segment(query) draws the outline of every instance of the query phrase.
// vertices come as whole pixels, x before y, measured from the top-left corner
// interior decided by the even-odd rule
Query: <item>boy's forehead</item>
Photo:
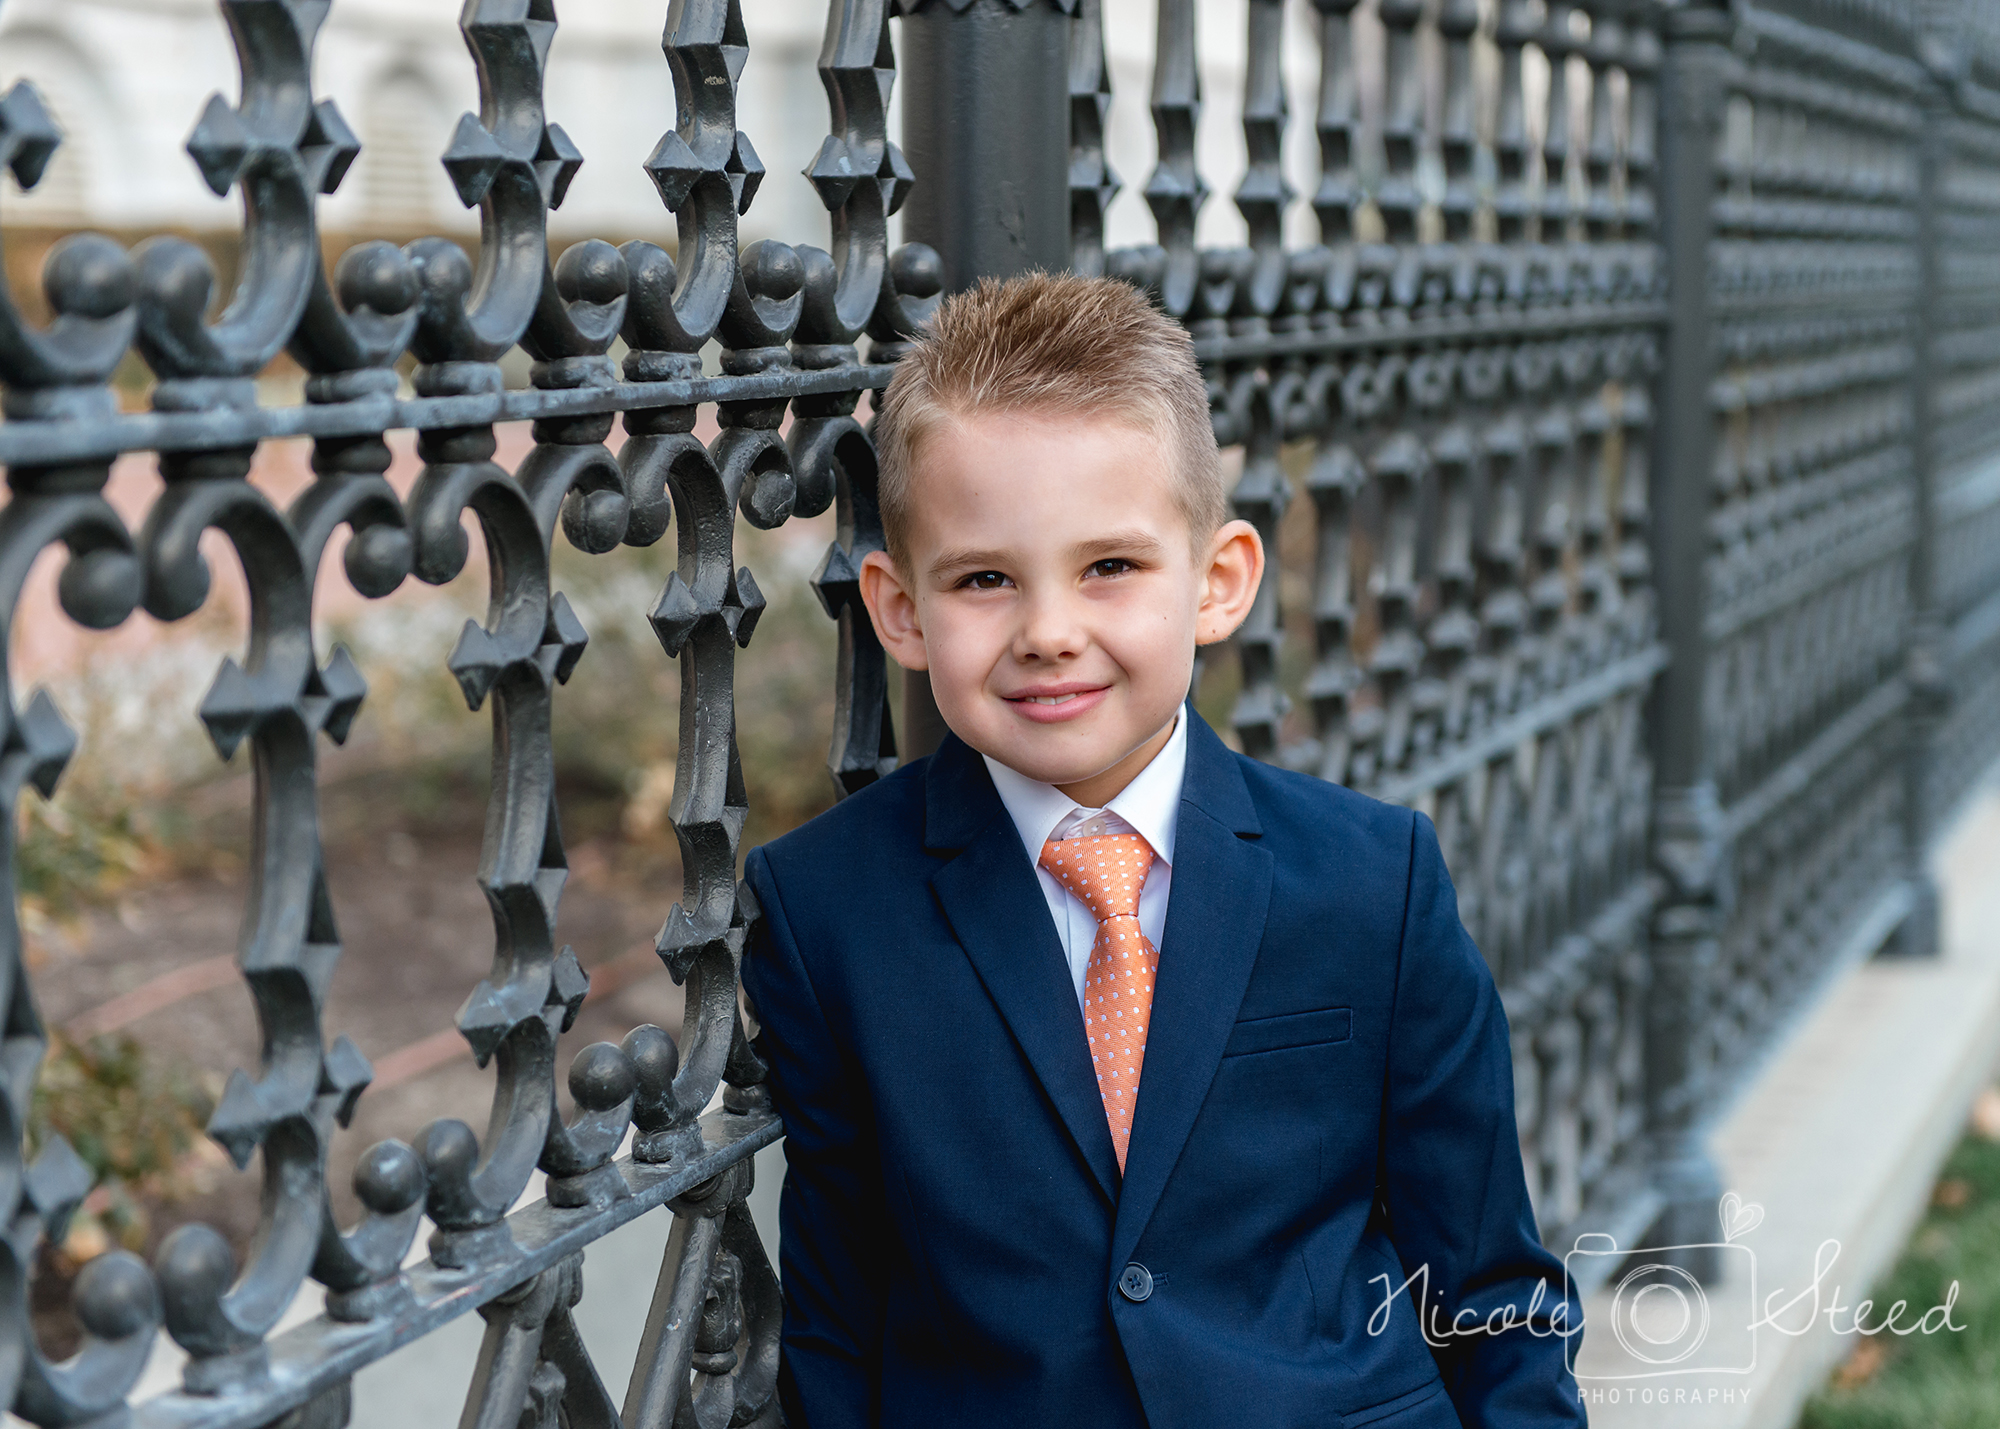
[[[942,410],[913,455],[918,466],[924,465],[926,453],[937,445],[1032,445],[1084,441],[1150,459],[1166,460],[1166,447],[1158,430],[1137,413],[1120,410],[1075,410],[1053,407],[1023,407],[1017,408]]]
[[[909,510],[919,518],[974,507],[1030,501],[1041,515],[1082,517],[1092,508],[1113,503],[1135,520],[1180,518],[1171,454],[1158,434],[1128,416],[1031,410],[951,414],[930,431],[912,453]]]
[[[1075,416],[982,414],[939,425],[913,456],[907,507],[911,525],[944,546],[985,548],[1030,542],[1039,548],[1147,538],[1186,538],[1188,519],[1176,494],[1176,478],[1166,445],[1155,433],[1129,420]]]

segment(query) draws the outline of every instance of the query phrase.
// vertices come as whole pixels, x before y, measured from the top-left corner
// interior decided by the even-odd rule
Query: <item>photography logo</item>
[[[1577,1337],[1566,1337],[1565,1349],[1578,1384],[1660,1379],[1671,1376],[1748,1374],[1755,1368],[1757,1319],[1756,1258],[1750,1247],[1739,1242],[1763,1221],[1763,1208],[1726,1192],[1719,1201],[1722,1239],[1712,1242],[1620,1249],[1609,1234],[1581,1235],[1564,1261],[1574,1279],[1601,1279],[1608,1265],[1608,1312],[1599,1310],[1585,1326],[1587,1335],[1599,1339],[1608,1334],[1618,1348],[1610,1355],[1595,1343],[1588,1370],[1576,1362]],[[1703,1258],[1711,1259],[1717,1271],[1705,1285],[1682,1266]]]

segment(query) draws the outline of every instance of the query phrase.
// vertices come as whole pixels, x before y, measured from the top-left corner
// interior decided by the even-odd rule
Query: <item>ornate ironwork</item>
[[[477,265],[447,239],[357,245],[326,271],[313,216],[358,153],[352,133],[309,81],[327,0],[222,0],[242,65],[242,102],[209,101],[187,146],[207,184],[242,195],[246,262],[222,317],[207,319],[215,275],[202,249],[155,238],[131,256],[91,234],[60,243],[44,275],[57,320],[42,331],[0,306],[10,500],[0,518],[9,612],[38,551],[63,543],[62,606],[85,626],[116,626],[138,605],[169,621],[199,609],[211,587],[200,538],[219,529],[249,578],[249,656],[225,662],[198,713],[222,756],[247,743],[256,774],[254,869],[239,959],[264,1029],[262,1066],[232,1076],[208,1130],[241,1166],[260,1158],[267,1192],[250,1264],[201,1224],[174,1232],[150,1268],[122,1253],[92,1263],[75,1291],[85,1355],[52,1366],[28,1337],[25,1297],[36,1245],[91,1189],[80,1162],[60,1140],[22,1167],[22,1128],[42,1043],[9,902],[4,941],[15,1190],[6,1210],[17,1314],[0,1397],[39,1424],[78,1424],[118,1408],[162,1324],[189,1354],[183,1388],[134,1410],[147,1423],[342,1423],[353,1370],[475,1307],[489,1323],[467,1423],[723,1424],[775,1421],[778,1289],[745,1210],[751,1153],[779,1134],[738,1016],[737,972],[749,907],[734,878],[746,796],[735,747],[730,673],[764,600],[731,551],[736,516],[766,528],[841,500],[843,539],[828,568],[848,571],[878,533],[872,511],[873,455],[854,408],[890,371],[855,349],[864,331],[894,348],[937,294],[937,259],[921,247],[888,253],[886,225],[912,178],[885,127],[894,60],[880,0],[833,5],[823,55],[833,129],[806,172],[832,215],[829,248],[736,241],[764,168],[736,121],[736,86],[748,54],[737,0],[676,0],[664,36],[680,117],[644,167],[679,226],[677,249],[584,241],[553,257],[545,233],[583,156],[542,109],[542,74],[557,22],[550,0],[469,0],[460,23],[480,80],[481,112],[460,119],[442,162],[482,229]],[[322,559],[342,526],[346,578],[363,597],[456,577],[470,556],[466,514],[482,531],[493,591],[487,619],[468,623],[447,661],[472,710],[492,704],[495,779],[478,879],[494,913],[494,966],[461,1008],[457,1026],[496,1082],[487,1132],[448,1120],[366,1152],[354,1177],[363,1218],[340,1228],[324,1183],[330,1143],[371,1079],[367,1059],[319,1019],[341,952],[317,836],[315,749],[350,733],[367,687],[344,648],[321,660],[310,600]],[[588,635],[549,573],[555,532],[588,553],[658,541],[673,526],[682,556],[651,617],[686,691],[673,810],[687,884],[658,939],[663,962],[688,993],[682,1045],[652,1026],[570,1060],[571,1121],[557,1115],[557,1055],[589,980],[555,931],[566,872],[549,733],[553,699],[584,657]],[[625,1410],[614,1409],[571,1322],[584,1244],[665,1203],[679,1219]],[[842,622],[848,729],[833,766],[848,787],[892,761],[879,653],[838,582],[820,585]],[[6,811],[27,783],[49,794],[76,743],[46,694],[6,707]],[[59,139],[31,84],[0,100],[0,160],[33,185]],[[312,436],[315,483],[282,513],[246,480],[258,442],[284,433]],[[101,494],[115,454],[155,449],[168,486],[138,534],[127,532]],[[310,375],[303,407],[259,408],[253,377],[286,347]],[[157,374],[151,413],[118,414],[106,381],[132,345]],[[416,428],[424,469],[407,502],[383,479],[393,428]],[[327,1288],[327,1316],[273,1341],[272,1329],[308,1276]],[[535,446],[512,472],[495,463],[495,422],[532,418]],[[508,391],[498,361],[518,344],[535,361],[529,390]],[[703,403],[718,403],[722,433],[706,446],[692,432]],[[509,1215],[538,1166],[548,1176],[545,1202]],[[400,397],[395,361],[415,356],[414,397]],[[426,1218],[432,1258],[401,1269]],[[700,353],[719,343],[721,376],[704,377]],[[616,456],[604,443],[621,414],[628,438]]]
[[[1923,647],[1912,673],[1932,697],[1929,757],[1914,771],[1923,788],[1922,821],[1938,823],[1975,781],[2000,739],[2000,523],[2000,413],[1993,401],[2000,393],[2000,22],[1982,7],[1964,10],[1959,31],[1933,33],[1924,56],[1934,65],[1935,83],[1926,106],[1924,217],[1927,223],[1922,324],[1926,370],[1917,417],[1927,519],[1918,532],[1926,570],[1919,597]]]
[[[443,166],[482,227],[477,263],[446,239],[359,244],[325,267],[314,215],[359,148],[310,75],[329,0],[219,0],[242,61],[242,100],[210,100],[187,145],[203,182],[242,198],[246,263],[218,318],[210,259],[183,239],[65,238],[43,273],[53,322],[38,330],[0,290],[1,605],[11,616],[36,555],[62,545],[61,609],[87,627],[190,616],[209,596],[202,536],[217,529],[249,577],[249,654],[224,663],[198,713],[219,752],[251,750],[258,833],[239,960],[263,1028],[261,1065],[231,1077],[210,1133],[268,1188],[249,1265],[205,1226],[177,1231],[150,1267],[119,1253],[92,1262],[75,1289],[84,1356],[52,1365],[26,1329],[35,1248],[91,1188],[60,1140],[24,1164],[22,1130],[43,1045],[10,896],[0,916],[11,1326],[0,1352],[0,1401],[50,1429],[116,1413],[162,1326],[190,1355],[183,1388],[131,1409],[141,1429],[343,1423],[354,1371],[474,1309],[488,1324],[467,1425],[773,1424],[779,1292],[745,1208],[754,1151],[779,1137],[736,995],[751,902],[734,878],[751,790],[735,749],[733,675],[765,603],[733,534],[837,507],[838,536],[812,580],[840,641],[832,778],[851,793],[895,766],[884,662],[858,601],[856,568],[882,541],[862,394],[879,391],[948,277],[1002,264],[957,197],[923,211],[942,247],[887,248],[888,221],[920,179],[976,196],[982,175],[926,174],[889,139],[890,0],[830,0],[820,64],[831,120],[803,173],[829,212],[827,247],[739,241],[737,220],[769,178],[736,108],[749,51],[738,0],[671,0],[662,44],[678,115],[645,164],[678,240],[548,249],[548,225],[583,157],[542,107],[553,0],[467,0],[462,21],[482,100],[448,138]],[[1102,7],[904,4],[937,65],[1022,15],[1044,54],[1068,24],[1066,87],[1039,75],[1072,147],[1015,166],[1069,222],[1076,265],[1135,282],[1190,328],[1209,380],[1217,438],[1243,455],[1233,501],[1280,559],[1239,637],[1233,729],[1246,751],[1429,811],[1514,1026],[1521,1141],[1545,1235],[1630,1225],[1705,1196],[1699,1128],[1741,1066],[1847,948],[1920,950],[1930,936],[1920,853],[2000,736],[2000,38],[1977,5],[1924,24],[1886,4],[1377,3],[1380,44],[1354,44],[1354,0],[1317,0],[1318,243],[1289,248],[1283,7],[1249,5],[1240,247],[1199,246],[1201,61],[1193,0],[1162,2],[1151,96],[1159,162],[1143,185],[1156,242],[1113,246]],[[457,1023],[496,1083],[487,1131],[445,1120],[360,1158],[358,1224],[335,1224],[324,1169],[371,1068],[321,1017],[341,951],[317,832],[317,737],[346,738],[367,692],[354,658],[319,642],[310,595],[340,527],[345,578],[365,598],[464,570],[471,514],[484,542],[493,600],[446,658],[470,708],[492,707],[495,776],[478,879],[494,913],[494,961]],[[550,575],[556,532],[589,554],[676,538],[679,560],[649,616],[684,685],[673,819],[686,879],[657,944],[689,1007],[681,1044],[653,1026],[570,1059],[571,1121],[557,1114],[557,1056],[588,983],[557,931],[566,872],[549,730],[558,690],[587,666],[588,634]],[[575,1329],[583,1246],[661,1205],[677,1218],[630,1388],[616,1409]],[[51,793],[77,743],[47,695],[0,689],[0,841],[26,786]],[[30,82],[0,98],[0,161],[32,188],[60,138]],[[311,437],[315,482],[282,512],[246,479],[260,442]],[[133,533],[102,495],[113,459],[156,451],[167,488]],[[302,405],[260,406],[253,378],[286,349],[309,375]],[[129,349],[156,374],[151,411],[118,411],[108,382]],[[392,430],[416,430],[424,472],[406,500],[383,479]],[[308,1277],[328,1290],[325,1318],[271,1335]],[[496,461],[496,423],[529,420],[534,447],[510,472]],[[927,164],[970,150],[938,124],[919,141]],[[517,346],[533,361],[529,387],[507,388],[498,362]],[[539,1167],[547,1200],[513,1209]],[[403,1268],[426,1218],[431,1258]]]
[[[1153,95],[1160,161],[1146,191],[1159,223],[1159,246],[1110,252],[1105,267],[1144,283],[1190,325],[1210,376],[1218,438],[1245,450],[1234,506],[1284,552],[1295,494],[1310,497],[1315,555],[1297,580],[1281,568],[1237,637],[1242,683],[1231,722],[1246,751],[1425,808],[1437,820],[1468,924],[1498,972],[1516,1034],[1523,1148],[1546,1233],[1564,1236],[1589,1216],[1627,1207],[1645,1176],[1641,994],[1646,982],[1648,761],[1641,708],[1665,654],[1655,635],[1646,550],[1648,389],[1665,304],[1651,233],[1650,152],[1631,143],[1632,98],[1658,61],[1656,20],[1623,7],[1552,7],[1547,27],[1521,36],[1487,21],[1504,70],[1496,90],[1475,90],[1468,55],[1482,24],[1476,6],[1382,5],[1378,75],[1357,74],[1349,5],[1329,0],[1321,8],[1319,246],[1285,251],[1277,223],[1290,196],[1275,160],[1283,114],[1275,7],[1251,6],[1244,125],[1251,163],[1235,197],[1250,239],[1245,250],[1196,250],[1193,216],[1208,192],[1191,147],[1197,71],[1191,7],[1163,6]],[[1564,48],[1575,108],[1521,108],[1527,43]],[[1531,117],[1555,170],[1530,213],[1508,177]],[[1421,101],[1430,80],[1456,86],[1437,117]],[[1584,154],[1594,155],[1602,192],[1578,195]],[[1290,590],[1311,595],[1296,617],[1282,607]]]

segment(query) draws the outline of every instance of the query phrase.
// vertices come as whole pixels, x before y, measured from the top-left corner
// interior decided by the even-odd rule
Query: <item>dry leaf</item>
[[[1854,1349],[1833,1376],[1833,1385],[1840,1390],[1853,1390],[1864,1384],[1880,1370],[1889,1358],[1887,1348],[1878,1337],[1865,1335],[1859,1337]]]
[[[74,1217],[61,1248],[63,1254],[73,1265],[82,1265],[112,1249],[112,1241],[107,1229],[99,1218],[88,1213],[81,1213]]]
[[[1988,1086],[1979,1092],[1972,1106],[1970,1121],[1972,1131],[1985,1140],[2000,1142],[2000,1087]]]

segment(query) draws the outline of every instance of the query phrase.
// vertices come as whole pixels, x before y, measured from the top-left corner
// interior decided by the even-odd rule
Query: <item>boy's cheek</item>
[[[1143,576],[1118,582],[1105,593],[1099,608],[1122,631],[1170,632],[1177,638],[1185,632],[1192,632],[1199,618],[1201,592],[1199,588],[1176,573],[1150,572]]]
[[[964,701],[977,698],[983,691],[994,663],[988,643],[978,629],[946,622],[939,622],[926,627],[923,642],[935,697],[944,700]]]
[[[922,623],[923,636],[935,662],[939,656],[977,659],[1004,648],[1008,641],[1003,612],[992,603],[981,605],[947,599],[934,605]]]

